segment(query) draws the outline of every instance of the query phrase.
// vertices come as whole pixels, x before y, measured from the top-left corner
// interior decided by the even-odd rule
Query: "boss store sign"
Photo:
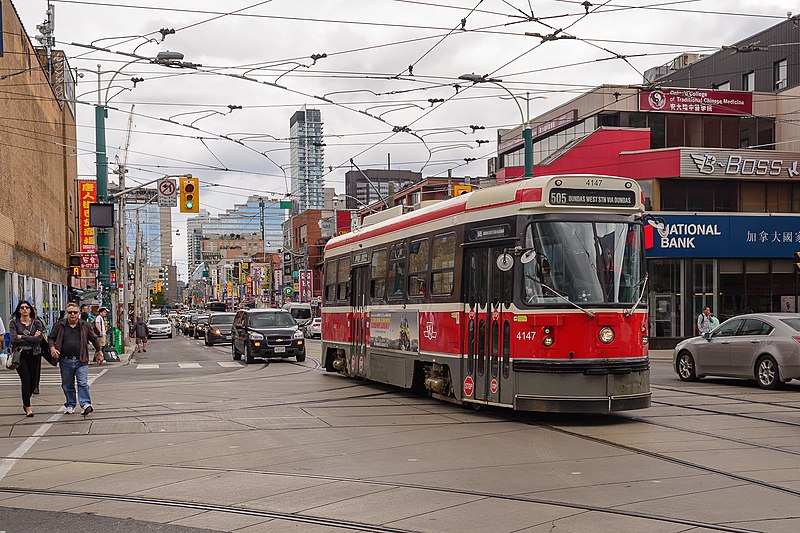
[[[780,152],[760,150],[720,150],[696,149],[681,149],[680,157],[681,177],[696,178],[745,178],[759,177],[791,179],[800,177],[800,169],[798,165],[800,154],[789,152]]]

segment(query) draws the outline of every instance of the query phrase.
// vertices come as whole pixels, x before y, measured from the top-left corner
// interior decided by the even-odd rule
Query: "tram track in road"
[[[693,390],[663,386],[664,385],[651,385],[651,390],[659,390],[679,393],[696,396],[707,397],[726,400],[733,402],[770,406],[771,407],[779,407],[791,410],[800,410],[800,405],[789,405],[785,403],[750,399],[748,398],[740,398],[724,394],[718,394]],[[757,389],[761,393],[768,393],[770,392]]]
[[[0,488],[0,492],[31,495],[52,496],[61,496],[85,499],[129,503],[149,506],[179,508],[207,512],[212,512],[279,520],[290,522],[334,528],[377,533],[415,533],[411,530],[393,528],[350,521],[320,517],[307,514],[260,510],[241,507],[229,506],[174,500],[167,500],[134,496],[103,494],[85,492],[65,491],[42,489]]]
[[[670,523],[697,528],[734,533],[756,533],[754,530],[695,520],[598,506],[572,502],[457,488],[430,486],[418,484],[322,475],[179,465],[151,465],[155,467],[200,470],[210,470],[215,472],[260,474],[261,475],[313,479],[324,481],[376,486],[392,489],[406,489],[474,497],[486,500],[525,503],[633,518],[660,523]],[[20,487],[0,487],[0,493],[7,493],[52,496],[60,496],[113,501],[155,506],[194,509],[198,510],[260,517],[346,529],[347,528],[363,531],[402,533],[412,533],[409,530],[331,519],[305,514],[279,512],[254,509],[245,507],[133,496],[79,492],[63,489],[31,489]],[[136,465],[136,463],[98,463],[92,460],[92,464]]]
[[[800,497],[800,490],[776,484],[693,462],[635,446],[620,443],[605,438],[588,435],[541,421],[526,421],[519,417],[514,418],[529,425],[545,428],[554,432],[574,437],[594,443],[604,445],[651,458],[704,472],[721,476],[741,482],[779,492],[793,496]],[[605,416],[622,420],[632,420],[643,423],[650,422],[622,415],[611,414]],[[659,425],[672,429],[697,433],[697,430],[685,430],[658,423],[652,423],[652,425]],[[709,433],[709,437],[721,438]],[[754,447],[766,447],[753,443]],[[784,451],[776,447],[775,451]]]

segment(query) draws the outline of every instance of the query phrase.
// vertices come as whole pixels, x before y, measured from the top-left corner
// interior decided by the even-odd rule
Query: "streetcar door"
[[[364,267],[353,268],[351,272],[351,305],[353,309],[351,316],[352,346],[351,344],[350,375],[365,375],[365,368],[367,355],[366,346],[368,339],[368,316],[367,312],[369,277],[370,271],[368,266]]]
[[[462,393],[466,399],[500,403],[503,380],[502,357],[504,346],[508,340],[504,334],[504,312],[510,303],[512,275],[510,270],[503,271],[498,268],[498,261],[505,250],[498,248],[482,247],[470,249],[465,253],[466,289],[465,317],[466,321],[465,336],[465,355],[463,368],[464,382],[462,386]]]

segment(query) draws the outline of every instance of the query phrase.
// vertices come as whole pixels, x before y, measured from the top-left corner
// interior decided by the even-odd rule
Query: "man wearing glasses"
[[[65,396],[65,410],[68,415],[74,413],[77,405],[75,384],[77,380],[77,399],[82,409],[82,415],[86,416],[93,411],[88,382],[89,354],[88,345],[89,341],[95,347],[98,365],[103,363],[103,357],[100,344],[96,335],[87,322],[79,319],[80,310],[77,304],[69,303],[66,309],[66,318],[57,322],[54,326],[48,341],[52,358],[59,362],[62,386]]]

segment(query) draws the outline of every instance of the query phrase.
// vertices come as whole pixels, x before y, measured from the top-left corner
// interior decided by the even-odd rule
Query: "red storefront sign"
[[[99,256],[95,253],[86,253],[80,255],[80,265],[82,269],[99,269]]]
[[[720,91],[701,89],[679,89],[664,89],[649,91],[640,91],[639,96],[639,110],[673,113],[696,114],[732,115],[752,115],[752,93],[739,91]]]
[[[78,194],[80,206],[79,213],[79,227],[80,251],[86,253],[96,253],[95,229],[89,225],[89,205],[97,202],[96,181],[78,180]]]

